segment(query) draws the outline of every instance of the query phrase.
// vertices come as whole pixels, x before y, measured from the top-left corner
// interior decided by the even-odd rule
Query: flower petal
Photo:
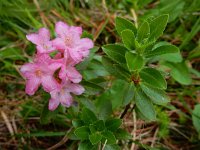
[[[55,26],[55,30],[57,34],[58,37],[63,38],[64,38],[64,36],[68,33],[69,27],[67,24],[61,21],[60,21],[58,22],[57,22]]]
[[[60,102],[63,106],[68,107],[70,107],[72,105],[73,99],[69,92],[68,92],[64,90],[64,91],[61,92],[60,97]]]
[[[82,38],[81,40],[80,38],[79,44],[80,45],[76,47],[79,49],[85,49],[83,50],[87,49],[90,49],[94,47],[94,44],[92,40],[88,38]]]
[[[48,29],[44,28],[40,28],[38,32],[39,36],[42,40],[44,42],[46,42],[50,40],[50,33]]]
[[[70,27],[70,31],[75,32],[79,34],[80,37],[82,33],[82,27],[72,26]]]
[[[24,77],[28,79],[32,77],[33,75],[34,70],[38,67],[36,67],[36,64],[32,63],[26,63],[28,64],[24,64],[20,69],[20,71]]]
[[[79,83],[82,79],[82,75],[77,71],[75,67],[68,66],[66,70],[67,76],[69,79],[70,80],[75,83]]]
[[[25,92],[29,95],[34,95],[34,94],[37,90],[41,82],[39,78],[33,77],[35,78],[28,79],[26,82],[26,87]]]
[[[80,95],[86,90],[83,88],[84,87],[78,84],[74,84],[72,83],[68,86],[68,90],[74,94],[76,95]]]
[[[55,48],[59,50],[61,50],[61,52],[63,52],[65,48],[65,43],[64,42],[61,38],[57,38],[53,40],[52,39],[52,43]]]
[[[59,84],[57,82],[53,77],[54,76],[49,76],[51,75],[47,76],[42,76],[41,80],[42,84],[43,87],[46,92],[50,92],[54,90],[59,88]]]
[[[51,111],[53,111],[58,107],[60,102],[59,101],[58,99],[51,98],[49,101],[48,109]]]
[[[32,33],[34,34],[30,34],[26,35],[26,38],[33,43],[37,45],[40,45],[41,41],[38,35],[39,34]]]
[[[63,64],[60,62],[54,62],[50,64],[49,64],[48,68],[52,71],[54,72],[55,71],[60,68]]]

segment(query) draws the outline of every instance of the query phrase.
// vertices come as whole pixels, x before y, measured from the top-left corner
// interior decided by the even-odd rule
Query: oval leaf
[[[140,76],[142,80],[142,82],[148,83],[147,84],[159,89],[165,89],[167,88],[167,84],[166,81],[162,75],[159,71],[153,68],[145,68],[140,72]]]
[[[126,63],[125,56],[125,52],[128,51],[127,48],[124,47],[124,46],[117,44],[109,44],[102,47],[103,50],[108,56],[109,57],[114,61],[115,61],[121,64],[122,63]]]
[[[128,20],[120,17],[116,17],[115,21],[116,29],[119,35],[121,35],[121,33],[123,30],[130,29],[136,36],[137,30],[134,24]]]
[[[150,98],[153,103],[160,105],[166,105],[169,101],[169,100],[164,91],[159,89],[154,88],[144,84],[142,84],[140,85],[143,92]]]
[[[150,28],[148,22],[144,22],[140,27],[138,30],[137,39],[137,40],[140,44],[144,39],[148,37],[150,32]]]
[[[169,15],[165,14],[166,15],[162,15],[156,18],[150,22],[150,32],[149,41],[154,41],[158,39],[163,33],[164,29],[165,30],[168,20]]]
[[[178,47],[177,47],[173,45],[165,45],[158,47],[151,51],[149,51],[149,53],[145,56],[148,58],[160,55],[174,53],[178,53],[179,51]]]
[[[128,67],[130,71],[133,71],[141,69],[144,65],[144,61],[142,57],[141,56],[130,52],[126,52],[125,56],[127,64]]]
[[[134,34],[131,30],[127,29],[127,30],[122,31],[121,36],[122,34],[122,40],[124,44],[128,49],[133,50],[135,49],[135,38]]]
[[[89,138],[90,142],[94,145],[97,144],[101,141],[102,137],[103,136],[99,133],[94,133],[90,135],[89,134]]]
[[[90,132],[90,131],[89,127],[85,126],[84,126],[77,128],[74,132],[74,134],[82,140],[88,139]]]
[[[145,93],[142,92],[141,89],[137,89],[139,90],[136,90],[135,95],[135,102],[137,107],[142,114],[146,118],[149,120],[154,120],[156,119],[156,115],[153,105],[151,101],[145,94]]]

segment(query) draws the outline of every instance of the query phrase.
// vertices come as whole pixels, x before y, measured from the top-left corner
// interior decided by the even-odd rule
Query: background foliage
[[[104,149],[119,149],[118,145],[112,145],[116,139],[122,139],[117,141],[122,149],[138,148],[141,149],[198,149],[200,146],[199,137],[200,129],[200,109],[199,105],[200,89],[199,83],[200,73],[199,63],[200,49],[200,42],[199,38],[200,34],[200,19],[199,15],[200,7],[200,0],[174,0],[169,2],[168,0],[119,0],[101,1],[73,0],[69,1],[63,0],[42,0],[38,1],[18,0],[5,1],[1,0],[0,5],[0,105],[1,109],[0,132],[0,148],[9,149],[17,148],[26,149],[45,149],[61,142],[61,148],[73,149],[77,149],[78,138],[85,138],[84,134],[80,134],[77,130],[86,131],[95,130],[99,131],[106,130],[113,130],[113,131],[102,133],[103,137],[99,136],[98,132],[89,136],[89,140],[94,144],[106,137],[110,139]],[[82,36],[92,38],[95,43],[96,47],[92,49],[89,58],[77,67],[83,75],[84,79],[82,83],[86,89],[84,95],[77,97],[74,106],[69,109],[61,107],[54,112],[47,111],[47,101],[50,97],[41,90],[36,95],[31,97],[26,95],[24,91],[24,81],[19,72],[19,67],[26,62],[31,61],[31,57],[35,51],[34,46],[26,40],[25,34],[36,31],[43,26],[50,28],[53,32],[54,23],[59,20],[64,21],[71,25],[81,25],[86,32]],[[115,19],[117,15],[128,19],[140,27],[146,19],[152,16],[156,17],[162,14],[169,14],[169,18],[168,23],[163,35],[158,40],[158,46],[166,45],[166,41],[177,46],[180,50],[181,54],[177,53],[165,54],[154,57],[148,61],[149,66],[158,68],[166,77],[168,86],[166,91],[170,99],[170,103],[166,106],[155,106],[155,110],[157,114],[157,120],[153,122],[145,122],[139,119],[139,113],[136,118],[133,109],[134,105],[127,105],[131,97],[132,86],[123,80],[124,76],[118,73],[119,79],[114,75],[106,69],[112,61],[105,56],[106,51],[100,46],[112,43],[119,43],[123,42],[123,34],[121,39],[115,28]],[[118,119],[113,120],[107,117],[111,115],[115,118],[123,118],[123,123]],[[132,138],[124,131],[120,129],[123,128],[132,134]],[[82,142],[81,146],[87,150],[87,143]],[[104,129],[96,127],[95,124],[103,124]],[[93,127],[88,127],[88,121],[92,121]],[[72,125],[78,128],[75,132],[75,137]],[[110,122],[115,125],[115,127],[110,127]],[[124,115],[124,106],[127,111]],[[78,115],[81,108],[82,114]],[[107,63],[104,68],[103,63]]]

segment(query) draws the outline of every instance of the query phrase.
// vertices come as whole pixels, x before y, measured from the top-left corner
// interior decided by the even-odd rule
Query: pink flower
[[[55,89],[59,86],[57,82],[53,76],[54,72],[59,68],[60,68],[62,64],[58,62],[51,60],[51,58],[46,54],[40,54],[36,56],[35,62],[31,63],[28,63],[22,66],[20,70],[22,74],[26,79],[26,88],[25,90],[27,94],[32,95],[37,91],[37,90],[41,83],[45,91],[50,92]]]
[[[81,40],[82,29],[81,27],[69,26],[63,22],[57,22],[56,24],[56,28],[57,38],[53,40],[53,44],[56,48],[62,52],[66,50],[71,58],[75,61],[76,64],[82,61],[83,61],[84,58],[88,56],[89,52],[89,48],[90,50],[93,46],[93,41],[88,38],[82,38]]]
[[[37,51],[40,53],[49,53],[55,50],[55,47],[53,47],[52,42],[51,40],[50,42],[50,34],[49,30],[45,28],[41,28],[41,30],[40,28],[37,34],[35,33],[30,34],[26,36],[28,40],[37,45]]]
[[[70,82],[63,82],[61,85],[60,89],[56,89],[51,92],[50,91],[51,97],[51,99],[49,101],[49,110],[51,110],[52,111],[56,109],[61,102],[61,106],[62,105],[66,107],[70,107],[72,105],[73,99],[73,98],[70,93],[72,93],[76,95],[79,95],[83,93],[84,92],[84,88],[81,85],[72,83]]]
[[[64,81],[69,80],[73,82],[74,83],[79,83],[82,79],[82,75],[78,72],[74,66],[75,65],[73,59],[72,61],[71,57],[69,57],[65,56],[62,60],[63,61],[62,64],[59,74],[59,77]],[[55,57],[59,58],[59,54],[55,56]],[[65,53],[66,55],[66,52]]]

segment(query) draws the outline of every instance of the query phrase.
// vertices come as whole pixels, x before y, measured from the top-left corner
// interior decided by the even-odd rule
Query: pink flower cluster
[[[26,36],[28,40],[36,45],[37,52],[34,59],[32,63],[28,63],[23,65],[20,70],[22,74],[26,79],[26,90],[25,88],[27,94],[32,95],[36,92],[39,86],[41,85],[45,91],[50,93],[51,97],[49,101],[49,110],[54,110],[61,104],[66,107],[72,106],[73,98],[70,93],[77,95],[84,93],[84,88],[78,84],[82,79],[81,74],[76,70],[75,65],[83,61],[85,57],[87,57],[89,53],[89,49],[93,48],[93,41],[87,38],[81,38],[82,28],[74,26],[69,26],[65,23],[60,21],[56,23],[55,30],[57,37],[51,41],[50,34],[49,30],[45,28],[41,28],[37,33],[30,34]],[[55,51],[57,52],[55,56],[52,59],[49,54]]]

